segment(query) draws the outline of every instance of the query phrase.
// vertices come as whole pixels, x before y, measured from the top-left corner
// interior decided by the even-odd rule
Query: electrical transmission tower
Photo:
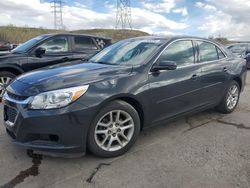
[[[131,22],[131,13],[130,0],[117,0],[117,4],[116,21],[116,29],[120,28],[123,29],[132,29]]]
[[[63,4],[65,4],[61,1],[63,0],[53,0],[51,1],[53,10],[54,18],[54,28],[57,29],[65,29],[65,27],[63,23],[63,19],[62,14]]]

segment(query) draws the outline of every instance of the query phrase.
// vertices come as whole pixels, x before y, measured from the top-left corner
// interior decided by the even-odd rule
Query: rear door
[[[27,71],[47,66],[49,66],[70,61],[71,61],[73,56],[72,57],[71,47],[68,36],[65,36],[61,35],[59,36],[55,36],[50,38],[42,43],[33,50],[28,58],[28,64],[24,66],[25,71]],[[46,50],[45,54],[42,55],[42,57],[36,57],[35,52],[35,50],[40,47],[45,48]]]
[[[227,59],[226,55],[220,48],[220,47],[213,43],[206,41],[197,40],[196,42],[199,50],[199,56],[198,63],[202,65],[201,78],[200,76],[202,88],[202,100],[207,104],[217,103],[221,98],[222,97],[227,86],[227,85],[229,78],[228,70],[230,70],[230,64]]]
[[[73,51],[74,55],[73,56],[75,60],[80,59],[87,59],[91,57],[93,55],[97,53],[100,49],[92,37],[86,36],[74,36],[73,39]]]
[[[200,83],[200,65],[195,63],[195,51],[191,40],[181,40],[172,43],[166,48],[160,56],[156,63],[162,60],[171,61],[175,61],[177,64],[177,70],[166,70],[158,72],[150,72],[149,76],[150,92],[151,90],[150,97],[151,103],[154,108],[151,113],[153,122],[157,122],[177,115],[188,111],[200,106],[201,105],[200,100],[201,96]]]

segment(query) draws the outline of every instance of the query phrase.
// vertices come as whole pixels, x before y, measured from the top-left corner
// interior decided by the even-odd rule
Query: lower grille
[[[16,118],[17,114],[17,111],[13,108],[7,107],[9,106],[4,106],[4,121],[8,121],[12,123],[15,123]]]

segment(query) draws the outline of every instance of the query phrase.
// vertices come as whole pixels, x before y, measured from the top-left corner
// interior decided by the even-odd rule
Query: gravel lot
[[[106,159],[98,158],[88,153],[85,157],[72,159],[55,158],[44,156],[28,156],[25,150],[19,148],[12,144],[2,125],[0,127],[0,187],[23,187],[27,188],[42,187],[72,187],[76,188],[95,187],[127,187],[131,188],[144,187],[165,187],[176,188],[183,187],[187,188],[206,187],[220,187],[231,188],[240,187],[245,188],[250,187],[250,79],[250,75],[248,75],[247,85],[239,103],[237,110],[233,113],[228,115],[220,114],[212,110],[204,112],[188,117],[180,119],[167,125],[151,128],[142,132],[135,146],[126,154],[118,158]]]

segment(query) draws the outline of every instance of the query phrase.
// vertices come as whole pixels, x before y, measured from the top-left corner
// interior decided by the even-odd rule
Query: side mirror
[[[36,49],[35,52],[35,56],[41,58],[44,53],[45,55],[46,49],[42,47],[40,47]]]
[[[177,65],[175,61],[161,60],[158,64],[153,66],[152,70],[154,71],[165,70],[175,70],[177,67]]]

